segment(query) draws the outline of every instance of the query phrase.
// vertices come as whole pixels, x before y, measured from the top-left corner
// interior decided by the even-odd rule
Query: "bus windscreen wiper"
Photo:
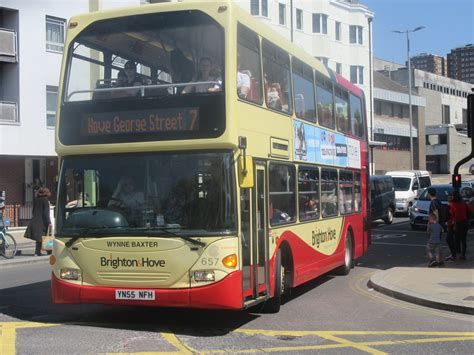
[[[107,229],[126,228],[128,228],[124,226],[104,226],[100,227],[95,227],[87,228],[77,235],[68,240],[65,244],[66,247],[69,248],[73,245],[73,243],[79,239],[84,238],[91,235],[95,232],[101,230]]]
[[[175,233],[169,230],[169,228],[165,227],[142,227],[144,228],[133,229],[131,230],[138,231],[162,231],[169,235],[170,235],[183,239],[183,240],[191,242],[193,244],[198,245],[202,247],[206,246],[206,243],[203,242],[177,233]]]

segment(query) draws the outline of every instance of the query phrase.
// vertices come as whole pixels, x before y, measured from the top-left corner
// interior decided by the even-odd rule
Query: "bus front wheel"
[[[281,250],[279,249],[276,255],[275,265],[274,286],[275,284],[274,292],[274,296],[266,301],[264,305],[263,309],[265,313],[275,313],[279,312],[281,304],[282,294],[283,289],[282,288],[282,276],[285,275],[284,271],[282,267],[281,258]]]

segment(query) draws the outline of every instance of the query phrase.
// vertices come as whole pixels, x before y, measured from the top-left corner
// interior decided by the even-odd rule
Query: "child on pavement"
[[[441,248],[441,238],[442,228],[438,221],[436,214],[430,213],[428,222],[427,226],[427,230],[429,238],[426,248],[428,257],[430,261],[428,266],[431,267],[440,266],[444,265]]]

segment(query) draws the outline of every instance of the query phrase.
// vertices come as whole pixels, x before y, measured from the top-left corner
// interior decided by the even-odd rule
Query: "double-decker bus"
[[[56,304],[79,303],[117,304],[220,309],[242,309],[264,302],[265,309],[272,312],[279,311],[281,298],[293,288],[334,269],[343,274],[349,273],[354,261],[366,251],[370,242],[368,219],[368,145],[363,92],[305,52],[279,36],[230,1],[184,1],[96,12],[74,17],[69,21],[61,77],[56,142],[60,165],[54,250],[50,260],[52,267],[52,300]]]

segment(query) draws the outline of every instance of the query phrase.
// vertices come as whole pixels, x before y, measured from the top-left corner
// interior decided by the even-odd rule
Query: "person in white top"
[[[199,63],[199,73],[197,77],[194,81],[197,82],[201,82],[212,81],[217,83],[203,84],[195,84],[186,86],[182,92],[184,94],[195,92],[198,93],[212,92],[216,92],[221,91],[221,85],[222,81],[221,78],[211,75],[212,63],[211,59],[208,57],[202,57]]]

